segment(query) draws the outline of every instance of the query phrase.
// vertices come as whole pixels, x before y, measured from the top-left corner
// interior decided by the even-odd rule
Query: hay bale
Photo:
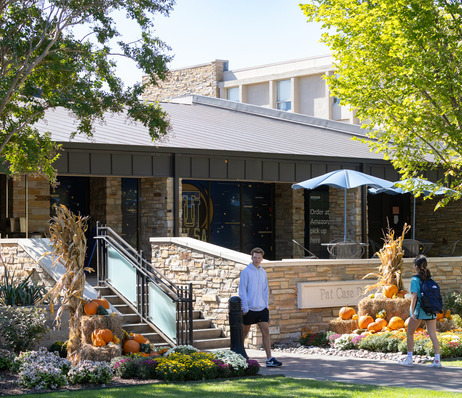
[[[385,310],[387,314],[386,318],[387,322],[394,316],[397,316],[405,320],[409,317],[409,310],[411,301],[410,299],[398,298],[393,299],[385,298],[363,298],[358,304],[358,315],[361,316],[365,315],[369,315],[375,318],[377,312],[381,310]]]
[[[443,332],[448,332],[448,331],[456,329],[457,327],[453,321],[445,318],[441,321],[437,320],[436,324],[436,328],[438,332],[442,333]]]
[[[77,361],[89,360],[102,362],[103,361],[110,362],[112,358],[122,355],[122,347],[119,345],[115,345],[99,347],[95,347],[90,344],[82,343],[78,352],[76,356]]]
[[[96,329],[110,329],[114,335],[118,337],[122,341],[123,336],[122,327],[122,320],[120,314],[114,314],[110,315],[97,315],[85,316],[81,317],[80,328],[80,332],[81,340],[82,344],[92,344],[91,337],[92,332]]]
[[[334,331],[335,333],[342,334],[349,334],[353,332],[354,330],[358,329],[358,325],[357,320],[349,319],[351,320],[344,320],[336,318],[336,319],[329,321],[328,330]]]

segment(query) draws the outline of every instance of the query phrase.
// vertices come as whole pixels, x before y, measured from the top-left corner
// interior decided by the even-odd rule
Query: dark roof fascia
[[[370,164],[391,165],[390,162],[383,159],[370,159],[346,157],[335,157],[304,155],[300,155],[273,153],[241,151],[225,151],[201,149],[182,148],[143,146],[130,146],[124,147],[120,145],[112,144],[78,143],[66,142],[61,142],[63,150],[73,151],[92,152],[101,151],[113,153],[126,153],[128,152],[144,154],[156,154],[154,153],[165,154],[191,156],[200,156],[236,158],[269,159],[274,159],[290,161],[310,161],[339,163]]]

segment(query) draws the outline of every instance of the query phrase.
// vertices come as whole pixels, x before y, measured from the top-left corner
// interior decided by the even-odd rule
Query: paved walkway
[[[412,388],[421,388],[442,391],[462,392],[462,368],[445,367],[438,369],[416,364],[408,369],[390,361],[382,361],[341,357],[276,352],[274,357],[283,362],[283,366],[276,368],[265,368],[265,361],[266,357],[263,351],[247,349],[246,352],[250,359],[257,359],[262,367],[260,371],[261,375],[283,375],[287,377],[334,381],[358,384],[367,384],[383,386],[392,386]]]

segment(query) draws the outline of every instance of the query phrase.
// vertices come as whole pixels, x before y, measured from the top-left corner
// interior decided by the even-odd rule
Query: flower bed
[[[213,352],[201,352],[190,346],[180,346],[170,349],[161,349],[164,355],[146,357],[138,353],[114,358],[111,363],[86,360],[79,362],[75,367],[65,358],[61,358],[58,352],[50,352],[43,347],[36,351],[23,352],[17,356],[7,350],[0,350],[0,371],[7,371],[17,375],[17,382],[20,387],[37,390],[51,390],[60,388],[67,385],[108,385],[114,376],[124,379],[150,380],[157,379],[168,381],[200,380],[241,376],[252,376],[259,372],[260,367],[257,361],[247,360],[239,354],[230,351],[220,350]]]
[[[308,332],[303,335],[299,341],[302,345],[309,346],[329,346],[338,350],[344,350],[359,349],[377,352],[400,352],[404,354],[407,352],[406,341],[406,332],[400,331],[387,331],[368,335],[354,334],[339,334],[332,332],[320,332],[314,333]],[[462,329],[455,329],[450,331],[437,333],[438,340],[440,344],[441,354],[441,358],[449,358],[462,357]],[[420,331],[415,334],[414,355],[434,355],[432,343],[426,331]]]

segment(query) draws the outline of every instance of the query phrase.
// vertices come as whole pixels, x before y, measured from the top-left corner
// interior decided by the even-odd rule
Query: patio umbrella
[[[412,231],[412,239],[415,239],[415,219],[416,197],[412,192],[422,189],[422,192],[419,192],[425,197],[431,194],[438,195],[443,195],[450,192],[455,192],[448,188],[443,188],[433,191],[436,186],[433,182],[419,178],[411,178],[406,180],[396,181],[392,188],[374,188],[376,187],[369,188],[369,192],[373,194],[385,193],[393,195],[411,193],[413,196],[413,208]],[[401,184],[403,185],[409,183],[411,181],[416,188],[415,190],[406,190],[397,186],[397,185]]]
[[[313,189],[325,185],[344,190],[344,241],[346,241],[346,211],[347,213],[346,205],[346,190],[348,189],[366,185],[377,189],[384,188],[389,188],[393,186],[393,182],[372,176],[358,171],[347,169],[341,169],[295,184],[291,185],[293,189],[298,189],[302,188],[307,189]]]

